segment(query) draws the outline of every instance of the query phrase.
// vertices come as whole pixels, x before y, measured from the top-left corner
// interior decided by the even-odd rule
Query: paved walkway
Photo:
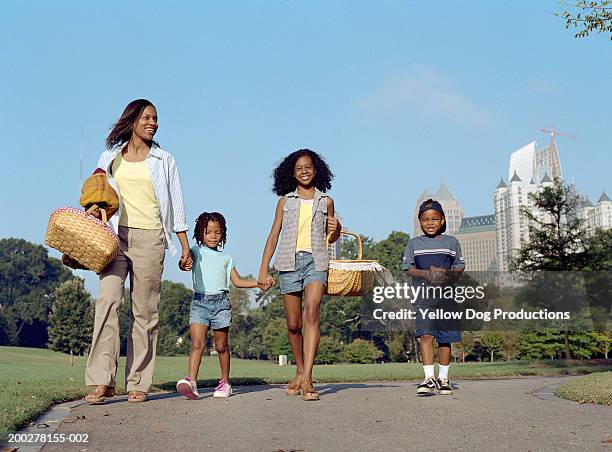
[[[176,394],[156,394],[145,404],[128,404],[123,397],[101,406],[80,405],[74,408],[58,429],[57,434],[88,434],[88,443],[47,444],[42,451],[101,451],[144,450],[148,452],[186,450],[235,451],[314,451],[409,450],[422,451],[469,450],[505,450],[528,451],[553,450],[612,450],[612,407],[583,405],[555,398],[548,387],[566,379],[540,377],[499,380],[457,381],[454,396],[416,397],[414,383],[321,384],[317,386],[323,398],[318,402],[304,402],[298,397],[287,397],[279,386],[238,387],[234,396],[228,399],[213,399],[211,390],[205,390],[200,401],[189,401]]]

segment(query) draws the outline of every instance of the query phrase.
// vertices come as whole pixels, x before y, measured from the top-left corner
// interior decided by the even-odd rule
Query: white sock
[[[439,374],[438,378],[448,379],[448,375],[450,364],[445,366],[439,364]]]
[[[434,365],[423,365],[424,372],[425,376],[425,379],[427,379],[434,376]]]

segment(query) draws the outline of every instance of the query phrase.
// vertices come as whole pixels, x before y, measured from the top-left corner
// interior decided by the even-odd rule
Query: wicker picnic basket
[[[102,221],[89,214],[94,210],[99,208],[94,204],[86,211],[80,209],[65,207],[54,210],[51,214],[45,239],[47,245],[64,253],[69,258],[63,261],[73,260],[85,268],[100,273],[117,255],[119,248],[119,239],[107,223],[107,218],[105,209],[100,209]]]
[[[360,296],[371,290],[378,275],[382,275],[385,270],[376,260],[364,260],[362,254],[362,243],[360,235],[346,231],[341,231],[341,235],[349,235],[355,237],[357,241],[357,259],[331,259],[329,262],[328,281],[326,292],[329,295],[342,296]],[[328,234],[326,241],[328,245],[331,234]]]

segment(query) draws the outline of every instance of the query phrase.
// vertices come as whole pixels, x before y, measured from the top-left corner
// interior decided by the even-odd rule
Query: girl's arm
[[[285,202],[285,198],[281,197],[278,202],[276,207],[274,220],[264,248],[259,276],[257,282],[258,286],[263,289],[270,282],[271,278],[268,272],[270,262],[275,251],[282,226],[283,208]]]
[[[258,287],[258,281],[245,279],[240,276],[235,268],[233,268],[230,275],[231,280],[233,285],[238,288],[253,288]]]
[[[329,243],[333,243],[339,239],[340,235],[341,227],[342,227],[338,219],[334,215],[335,212],[333,199],[331,197],[327,197],[327,230],[327,234],[332,234]]]

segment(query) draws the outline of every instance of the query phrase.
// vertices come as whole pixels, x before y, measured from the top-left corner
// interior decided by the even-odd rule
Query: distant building
[[[529,222],[523,212],[524,208],[530,209],[535,216],[540,214],[534,207],[529,195],[553,183],[553,178],[561,178],[562,174],[556,145],[553,141],[546,149],[536,149],[536,142],[532,142],[511,154],[510,159],[508,185],[501,179],[494,193],[495,222],[496,236],[496,261],[498,270],[502,272],[509,271],[512,258],[517,250],[529,241]]]
[[[463,218],[461,225],[455,236],[459,241],[466,266],[466,271],[478,272],[493,271],[497,270],[496,259],[496,238],[495,215],[483,215],[485,216],[467,217]]]
[[[418,211],[421,204],[426,200],[430,198],[440,202],[445,212],[445,215],[447,228],[445,233],[449,235],[455,235],[460,228],[464,213],[463,208],[460,203],[450,190],[442,178],[438,191],[435,194],[431,193],[426,188],[417,200],[414,213],[414,220],[413,237],[423,235],[418,218]]]
[[[578,217],[584,219],[586,226],[590,229],[594,229],[599,228],[608,229],[612,228],[612,202],[608,196],[604,191],[595,205],[587,197],[583,198],[582,204],[578,211]]]

